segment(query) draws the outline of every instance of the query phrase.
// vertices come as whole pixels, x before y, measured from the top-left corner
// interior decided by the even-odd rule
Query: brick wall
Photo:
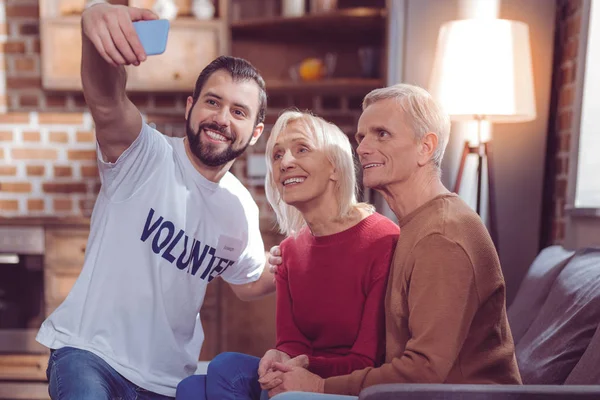
[[[45,92],[41,86],[38,0],[0,0],[0,216],[35,215],[70,216],[89,215],[100,184],[94,159],[95,142],[93,122],[88,113],[81,93]],[[312,109],[318,114],[336,123],[346,132],[354,133],[362,96],[317,96],[299,93],[295,94],[269,96],[269,108],[266,134],[281,110],[293,106],[303,109]],[[138,94],[130,96],[150,122],[155,124],[160,131],[168,135],[178,136],[184,134],[185,94]],[[273,219],[264,197],[264,190],[261,185],[248,186],[260,206],[266,219]],[[245,182],[245,156],[234,164],[232,172]],[[261,141],[248,151],[262,153],[268,135],[264,135]]]
[[[572,124],[578,50],[580,33],[582,0],[557,0],[557,11],[555,41],[555,56],[550,116],[551,120],[548,141],[546,195],[549,199],[546,206],[545,219],[546,232],[542,232],[542,247],[552,244],[563,244],[565,236],[565,209],[568,179],[569,156]]]
[[[32,215],[73,216],[89,215],[100,184],[94,157],[95,141],[93,124],[81,93],[65,93],[44,91],[41,86],[41,69],[38,0],[0,0],[0,216]],[[133,99],[150,121],[169,136],[180,131],[185,99],[183,95],[132,95]]]
[[[12,112],[0,116],[0,204],[0,214],[5,215],[22,215],[26,214],[45,215],[77,215],[86,214],[93,202],[99,183],[95,161],[94,144],[94,137],[90,115],[79,114],[23,113]]]

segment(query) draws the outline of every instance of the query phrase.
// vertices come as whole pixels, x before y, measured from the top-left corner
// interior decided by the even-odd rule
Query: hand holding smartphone
[[[132,22],[137,34],[147,56],[163,54],[166,49],[167,42],[170,25],[168,20],[162,19],[156,20],[147,20]]]

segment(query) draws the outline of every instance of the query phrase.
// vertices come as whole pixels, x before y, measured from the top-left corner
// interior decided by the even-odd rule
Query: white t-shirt
[[[262,273],[265,262],[264,247],[259,229],[258,208],[247,189],[231,174],[227,173],[219,183],[208,181],[196,170],[186,154],[183,139],[166,137],[145,124],[139,136],[114,164],[103,162],[99,151],[99,167],[102,186],[91,217],[91,228],[83,269],[67,298],[43,323],[36,339],[42,344],[53,349],[69,346],[87,350],[101,357],[120,374],[142,388],[167,396],[174,396],[177,384],[195,371],[204,335],[199,316],[208,282],[219,275],[228,283],[241,284],[256,281]]]

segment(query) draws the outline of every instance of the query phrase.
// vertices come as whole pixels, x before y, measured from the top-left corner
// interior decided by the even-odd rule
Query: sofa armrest
[[[366,388],[360,393],[359,400],[472,400],[581,400],[600,399],[600,385],[474,385],[434,384],[383,384]]]

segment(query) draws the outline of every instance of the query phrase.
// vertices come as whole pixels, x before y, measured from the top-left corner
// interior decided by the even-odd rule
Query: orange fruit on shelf
[[[321,59],[315,58],[309,58],[302,61],[299,67],[298,71],[301,78],[306,81],[312,81],[322,79],[326,72],[324,63]]]

